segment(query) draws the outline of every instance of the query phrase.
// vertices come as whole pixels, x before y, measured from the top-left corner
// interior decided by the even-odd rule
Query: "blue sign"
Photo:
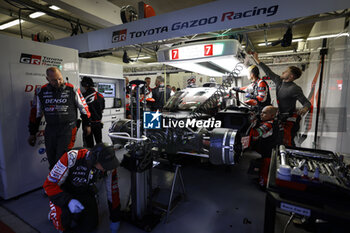
[[[144,129],[160,129],[161,127],[161,113],[158,112],[160,111],[155,112],[151,112],[146,111],[143,115],[143,123]]]

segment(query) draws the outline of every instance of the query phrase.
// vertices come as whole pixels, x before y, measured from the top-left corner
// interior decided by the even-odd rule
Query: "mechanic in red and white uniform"
[[[86,132],[91,133],[90,121],[90,113],[87,105],[79,89],[74,88],[72,84],[64,82],[60,70],[56,67],[51,67],[46,70],[47,79],[49,83],[36,90],[31,110],[29,125],[29,131],[30,135],[27,142],[32,146],[34,146],[36,141],[36,134],[38,131],[41,119],[44,114],[46,123],[45,132],[45,142],[46,152],[49,164],[49,169],[52,169],[55,164],[64,153],[73,148],[76,136],[77,108],[80,110],[81,116],[84,123]]]
[[[262,163],[260,167],[259,178],[259,182],[261,186],[265,187],[267,183],[267,179],[268,175],[270,162],[271,158],[272,149],[277,145],[277,140],[279,127],[278,126],[278,121],[274,122],[274,118],[276,117],[277,112],[277,108],[272,106],[267,106],[262,109],[260,116],[260,123],[256,124],[257,125],[250,130],[251,143],[252,149],[259,153],[262,157]]]
[[[232,89],[235,90],[241,90],[245,92],[246,92],[246,96],[247,100],[246,99],[245,103],[252,106],[257,106],[260,113],[265,106],[267,106],[271,105],[271,100],[268,83],[259,77],[259,69],[257,66],[253,65],[248,68],[249,74],[248,78],[252,83],[249,85],[245,87],[238,88],[238,87]]]
[[[277,113],[277,108],[270,105],[263,108],[260,114],[260,122],[254,127],[250,130],[250,133],[251,139],[253,143],[259,140],[263,141],[267,139],[272,136],[274,132],[273,129],[274,123],[274,119]],[[263,143],[261,150],[265,150],[270,146],[265,143]],[[259,153],[262,154],[262,157],[270,157],[271,153]]]
[[[95,90],[93,80],[89,77],[85,76],[82,78],[81,85],[82,86],[81,90],[87,104],[88,104],[89,110],[91,114],[91,133],[87,136],[85,131],[83,132],[84,146],[86,143],[86,147],[91,148],[94,146],[94,139],[97,144],[102,142],[102,133],[103,123],[101,122],[103,111],[105,107],[105,101],[103,95]],[[83,125],[84,129],[86,127]]]
[[[110,228],[112,233],[117,233],[120,223],[120,203],[117,172],[117,167],[119,163],[115,155],[114,147],[104,143],[100,143],[90,150],[86,149],[72,150],[63,155],[50,172],[43,186],[50,201],[50,210],[49,217],[57,230],[65,232],[89,232],[95,229],[98,224],[98,208],[95,196],[98,190],[95,185],[96,181],[104,179],[110,215]]]
[[[145,97],[146,99],[151,98],[152,98],[152,88],[150,87],[151,79],[150,77],[146,77],[144,81],[146,82],[145,93]]]

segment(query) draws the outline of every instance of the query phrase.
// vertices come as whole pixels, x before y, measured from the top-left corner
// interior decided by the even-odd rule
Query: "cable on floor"
[[[290,223],[294,217],[295,216],[295,212],[294,214],[293,212],[289,219],[284,228],[283,233],[286,233],[286,231]]]

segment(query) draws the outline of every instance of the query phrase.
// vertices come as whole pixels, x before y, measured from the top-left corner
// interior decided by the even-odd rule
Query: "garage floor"
[[[170,216],[168,223],[164,223],[164,219],[153,229],[152,233],[226,233],[230,232],[249,233],[263,233],[265,192],[260,189],[254,176],[247,173],[250,160],[258,157],[256,153],[248,152],[244,156],[239,165],[233,167],[213,166],[206,163],[202,164],[198,161],[194,163],[184,165],[182,169],[187,195],[187,201],[181,201]],[[47,215],[49,210],[48,203],[48,199],[41,188],[37,190],[7,201],[1,200],[0,204],[20,219],[27,223],[39,232],[48,233],[52,233],[56,232],[54,228],[47,219]],[[125,207],[130,185],[129,172],[121,167],[119,173],[122,208]],[[154,174],[153,185],[162,188],[168,187],[171,177],[169,172],[154,169]],[[96,232],[101,233],[109,232],[108,217],[108,212],[103,201],[99,203],[101,209],[100,214],[100,225]],[[288,219],[288,216],[278,214],[276,218],[276,233],[283,232],[283,229]],[[120,232],[137,233],[146,232],[126,222],[122,222]],[[292,223],[288,228],[287,232],[304,232],[306,231],[294,227]],[[21,228],[20,224],[16,224],[18,229],[12,228],[17,232],[36,232]]]

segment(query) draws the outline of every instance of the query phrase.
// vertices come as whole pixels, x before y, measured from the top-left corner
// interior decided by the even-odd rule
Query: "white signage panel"
[[[161,15],[103,29],[75,36],[48,42],[50,43],[67,47],[78,49],[80,53],[107,49],[126,46],[127,45],[138,44],[172,38],[233,28],[237,28],[295,18],[308,16],[338,10],[346,9],[350,7],[350,1],[346,0],[334,0],[331,2],[328,0],[313,0],[305,1],[301,0],[287,1],[278,1],[270,0],[262,1],[258,0],[244,1],[221,0]]]
[[[208,57],[222,55],[224,44],[222,43],[216,43],[214,44],[203,44],[190,46],[182,47],[170,50],[169,53],[170,60],[177,60],[192,59]]]
[[[26,155],[21,157],[21,171],[31,170],[30,176],[23,180],[22,186],[31,185],[32,182],[35,182],[39,179],[46,176],[48,172],[48,165],[45,147],[44,138],[45,121],[43,117],[37,135],[36,145],[32,147],[27,143],[28,135],[29,137],[28,128],[28,124],[32,102],[35,90],[42,85],[45,84],[46,76],[45,74],[46,68],[45,66],[39,68],[34,65],[28,64],[11,64],[10,74],[11,72],[11,87],[16,96],[12,103],[12,107],[15,113],[12,116],[12,120],[16,122],[14,131],[15,135],[12,135],[17,138],[16,145],[18,155]]]

